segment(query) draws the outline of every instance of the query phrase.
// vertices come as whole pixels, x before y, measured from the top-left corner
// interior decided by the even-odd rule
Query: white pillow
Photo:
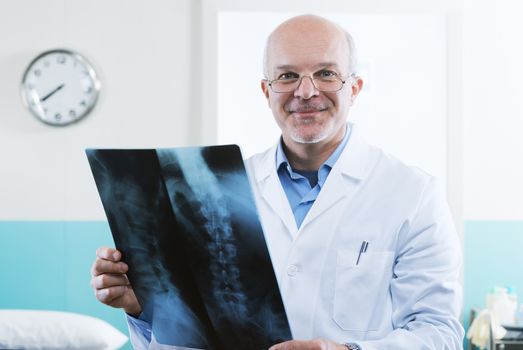
[[[0,310],[0,348],[5,349],[72,349],[115,350],[127,343],[128,337],[103,320],[89,316],[67,312],[26,310]]]

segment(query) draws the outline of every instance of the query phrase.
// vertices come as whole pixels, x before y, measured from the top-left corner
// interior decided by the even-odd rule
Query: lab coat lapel
[[[362,139],[356,125],[351,124],[351,135],[345,148],[329,175],[315,202],[298,230],[293,213],[276,171],[276,164],[275,157],[277,145],[268,150],[257,165],[255,172],[255,176],[262,198],[267,204],[282,221],[292,238],[296,239],[299,233],[312,221],[335,204],[342,200],[348,201],[351,194],[365,177],[375,160],[370,147]]]
[[[268,177],[262,191],[262,195],[264,199],[280,218],[285,225],[289,233],[295,238],[298,230],[294,216],[286,195],[283,190],[277,172]]]
[[[330,173],[324,186],[321,190],[317,198],[303,222],[300,228],[302,230],[305,226],[345,197],[354,185],[344,179],[342,174],[341,174],[333,168]]]
[[[276,171],[275,160],[276,146],[269,151],[265,155],[256,171],[256,180],[260,188],[260,192],[263,199],[267,204],[282,221],[293,239],[296,237],[298,231],[295,219],[291,208]]]
[[[342,200],[348,201],[350,195],[360,183],[364,179],[367,169],[373,160],[371,158],[371,153],[368,145],[363,142],[359,131],[355,125],[351,125],[352,131],[348,142],[338,160],[330,172],[328,177],[315,202],[300,227],[300,231],[304,229],[306,225],[337,203]]]

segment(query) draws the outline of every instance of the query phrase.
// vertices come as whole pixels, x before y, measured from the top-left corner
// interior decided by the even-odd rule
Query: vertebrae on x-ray
[[[132,181],[124,181],[120,182],[116,182],[114,186],[120,186],[119,190],[112,189],[114,193],[120,193],[125,197],[126,211],[125,215],[117,215],[116,218],[120,223],[121,227],[127,226],[126,232],[133,233],[128,235],[128,241],[129,247],[133,249],[133,256],[135,261],[132,264],[136,274],[147,288],[146,293],[163,294],[176,289],[170,280],[170,274],[164,265],[165,261],[157,235],[151,234],[150,230],[157,228],[158,225],[154,210],[150,211],[144,209],[144,205],[143,198],[147,196],[143,192],[142,188]],[[163,192],[158,190],[155,196],[157,202],[149,204],[156,208],[163,200]],[[151,254],[156,258],[151,260]],[[157,186],[161,186],[160,182]]]
[[[170,187],[177,192],[183,192],[182,197],[188,199],[193,210],[190,214],[196,216],[201,224],[199,228],[206,236],[210,264],[209,269],[212,274],[211,286],[214,299],[221,301],[217,306],[234,317],[229,319],[243,319],[247,316],[246,299],[240,279],[240,272],[236,249],[237,245],[225,199],[221,191],[217,178],[210,169],[200,153],[187,155],[182,153],[176,153],[176,159],[183,174],[191,174],[198,173],[202,176],[185,176],[186,186],[180,186],[179,182],[176,187]],[[189,222],[188,218],[178,217],[184,213],[177,212],[177,221]]]

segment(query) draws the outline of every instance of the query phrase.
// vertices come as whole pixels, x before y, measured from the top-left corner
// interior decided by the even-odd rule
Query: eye
[[[295,73],[291,72],[285,72],[287,73],[280,74],[277,79],[278,80],[295,80],[299,78],[299,75]]]
[[[338,77],[338,73],[334,72],[336,71],[326,70],[322,70],[316,73],[315,72],[315,76],[322,79],[332,79]]]

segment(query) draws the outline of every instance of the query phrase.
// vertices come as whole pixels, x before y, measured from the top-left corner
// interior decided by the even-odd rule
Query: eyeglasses
[[[310,76],[310,75],[299,76],[297,73],[283,73],[279,78],[272,80],[268,80],[268,84],[273,92],[278,93],[288,93],[296,90],[300,85],[305,77],[309,78],[316,90],[324,92],[335,92],[341,90],[346,82],[354,76],[354,73],[344,79],[335,72],[327,70],[322,70]]]

